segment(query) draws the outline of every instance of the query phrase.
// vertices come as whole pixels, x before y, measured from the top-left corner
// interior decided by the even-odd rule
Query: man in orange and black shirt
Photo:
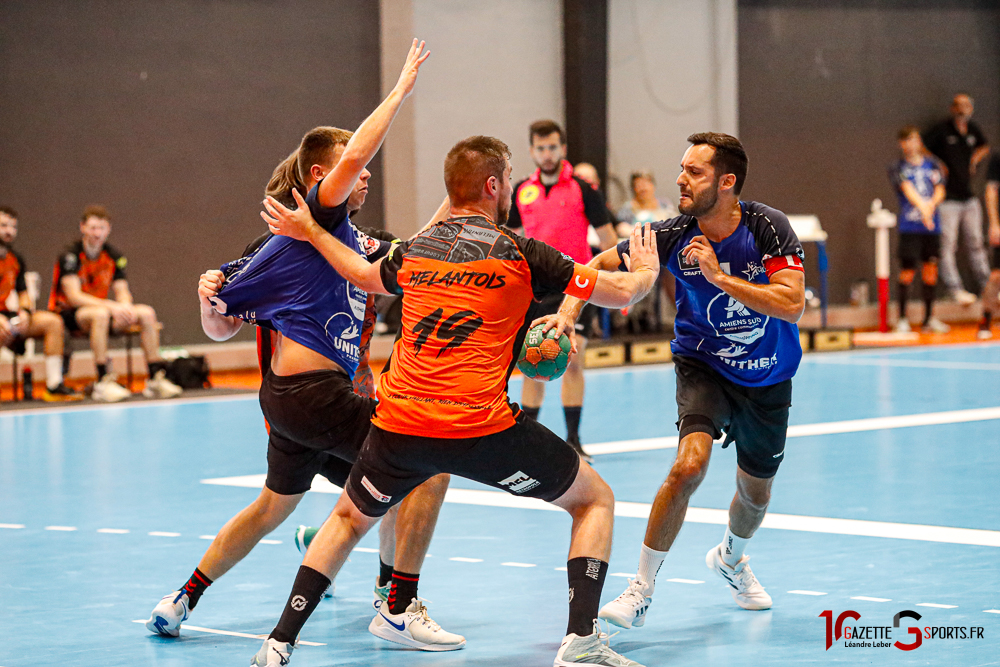
[[[181,388],[166,379],[166,368],[159,351],[159,325],[155,311],[151,306],[133,303],[125,273],[127,258],[106,242],[111,230],[109,214],[103,206],[91,205],[84,210],[80,224],[81,238],[63,251],[56,264],[48,308],[61,315],[68,331],[88,333],[97,371],[97,382],[94,387],[93,399],[111,402],[126,399],[130,392],[117,383],[107,368],[108,331],[119,332],[138,325],[141,329],[141,340],[149,370],[149,379],[143,392],[148,397],[171,398],[181,394]]]
[[[445,180],[451,203],[450,217],[393,249],[386,258],[370,264],[317,225],[305,209],[290,211],[273,200],[266,201],[273,232],[311,242],[339,273],[366,292],[403,294],[402,337],[396,342],[390,366],[379,379],[379,401],[369,433],[336,508],[311,544],[281,618],[269,640],[293,642],[310,612],[294,602],[300,596],[307,601],[323,591],[358,541],[375,522],[419,484],[438,473],[450,472],[519,496],[543,499],[568,511],[574,519],[567,571],[570,589],[570,622],[554,665],[636,665],[604,645],[595,624],[610,551],[614,500],[609,486],[561,439],[508,400],[507,384],[528,326],[530,304],[553,293],[565,293],[609,307],[624,307],[642,298],[656,282],[658,261],[648,226],[632,234],[631,273],[617,275],[580,265],[543,242],[518,237],[504,227],[511,199],[509,148],[497,139],[479,136],[466,139],[451,149],[445,163]]]
[[[28,293],[24,276],[26,271],[24,259],[11,247],[17,235],[17,214],[11,207],[0,207],[0,346],[8,347],[16,354],[24,354],[26,338],[43,337],[46,362],[45,389],[42,393],[43,400],[52,402],[81,400],[82,396],[65,385],[63,381],[62,362],[64,339],[63,323],[57,315],[44,311],[35,311]],[[17,310],[8,310],[7,303],[12,293],[17,295]]]

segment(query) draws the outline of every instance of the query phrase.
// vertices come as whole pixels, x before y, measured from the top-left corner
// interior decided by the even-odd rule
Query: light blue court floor
[[[722,540],[726,511],[734,490],[735,451],[716,447],[708,477],[693,499],[687,522],[663,567],[645,627],[620,633],[611,642],[620,652],[647,665],[1000,665],[1000,344],[808,356],[795,381],[791,431],[767,521],[748,547],[755,573],[774,598],[773,611],[743,612],[704,564],[705,551]],[[246,665],[277,619],[300,560],[291,540],[296,524],[320,524],[338,496],[310,492],[292,518],[237,567],[208,590],[178,641],[150,636],[140,624],[160,597],[184,584],[218,527],[256,496],[266,467],[264,425],[254,396],[0,415],[0,667]],[[444,507],[420,584],[435,621],[469,639],[465,650],[433,655],[399,648],[368,635],[372,583],[377,573],[376,532],[365,538],[337,580],[336,598],[322,603],[301,634],[305,644],[293,655],[293,666],[551,666],[566,620],[565,562],[569,519],[455,479],[455,493]],[[622,592],[635,568],[649,503],[675,456],[674,370],[667,366],[588,372],[583,441],[596,447],[596,469],[610,482],[618,501],[614,548],[604,602]],[[892,641],[913,642],[906,628],[982,628],[983,639],[924,639],[916,650],[847,645],[843,636],[827,650],[824,610],[861,614],[844,625],[892,627],[894,614],[908,609],[921,615],[891,630]],[[540,418],[557,432],[564,432],[556,384],[551,386]]]

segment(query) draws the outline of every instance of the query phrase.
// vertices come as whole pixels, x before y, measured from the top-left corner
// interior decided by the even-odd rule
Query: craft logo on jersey
[[[677,257],[680,270],[686,276],[692,276],[701,274],[700,264],[696,260],[691,262],[687,261],[683,248],[678,253]]]
[[[737,300],[721,292],[709,302],[706,313],[707,319],[714,329],[717,335],[733,342],[732,346],[719,352],[719,356],[737,356],[745,352],[744,346],[751,344],[763,337],[769,318],[753,311]]]

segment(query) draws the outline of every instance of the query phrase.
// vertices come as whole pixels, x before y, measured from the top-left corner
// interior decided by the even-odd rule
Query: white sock
[[[63,360],[61,355],[48,355],[45,360],[46,376],[46,385],[49,389],[53,389],[63,382],[62,367]]]
[[[735,567],[743,556],[745,547],[751,538],[743,538],[734,534],[728,526],[727,527],[722,545],[722,559],[729,567]]]
[[[637,578],[646,585],[646,596],[652,596],[655,586],[655,580],[658,572],[668,552],[666,551],[658,551],[650,548],[643,544],[641,548]]]

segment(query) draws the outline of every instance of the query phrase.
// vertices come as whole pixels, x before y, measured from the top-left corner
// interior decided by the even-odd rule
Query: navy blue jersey
[[[253,323],[266,321],[284,336],[332,360],[353,377],[359,363],[361,333],[368,294],[351,284],[331,267],[325,258],[309,244],[281,236],[271,236],[246,256],[223,265],[221,269],[226,276],[224,287],[212,301],[225,314]],[[349,219],[346,202],[334,208],[321,207],[317,199],[317,186],[307,194],[306,201],[315,220],[341,242],[373,262],[385,255],[391,245],[360,232]]]
[[[671,345],[673,353],[702,360],[726,378],[742,386],[764,386],[776,384],[792,377],[797,370],[802,354],[797,325],[753,311],[706,280],[697,263],[689,264],[680,254],[694,237],[702,234],[696,218],[682,215],[666,221],[653,223],[661,267],[666,267],[677,279],[676,299],[675,338]],[[757,202],[739,202],[743,213],[740,224],[732,234],[721,242],[712,244],[722,270],[729,275],[760,284],[769,284],[769,276],[781,269],[802,270],[803,250],[785,215],[777,210]],[[617,245],[619,256],[628,252],[628,240]]]
[[[934,229],[930,230],[923,224],[921,212],[911,203],[902,190],[903,182],[910,182],[922,198],[929,199],[933,197],[936,186],[944,182],[943,176],[936,162],[926,156],[919,165],[913,165],[903,158],[889,168],[890,180],[897,192],[900,211],[898,218],[898,229],[900,233],[933,234],[940,234],[940,222],[939,211],[935,210],[933,219]]]

